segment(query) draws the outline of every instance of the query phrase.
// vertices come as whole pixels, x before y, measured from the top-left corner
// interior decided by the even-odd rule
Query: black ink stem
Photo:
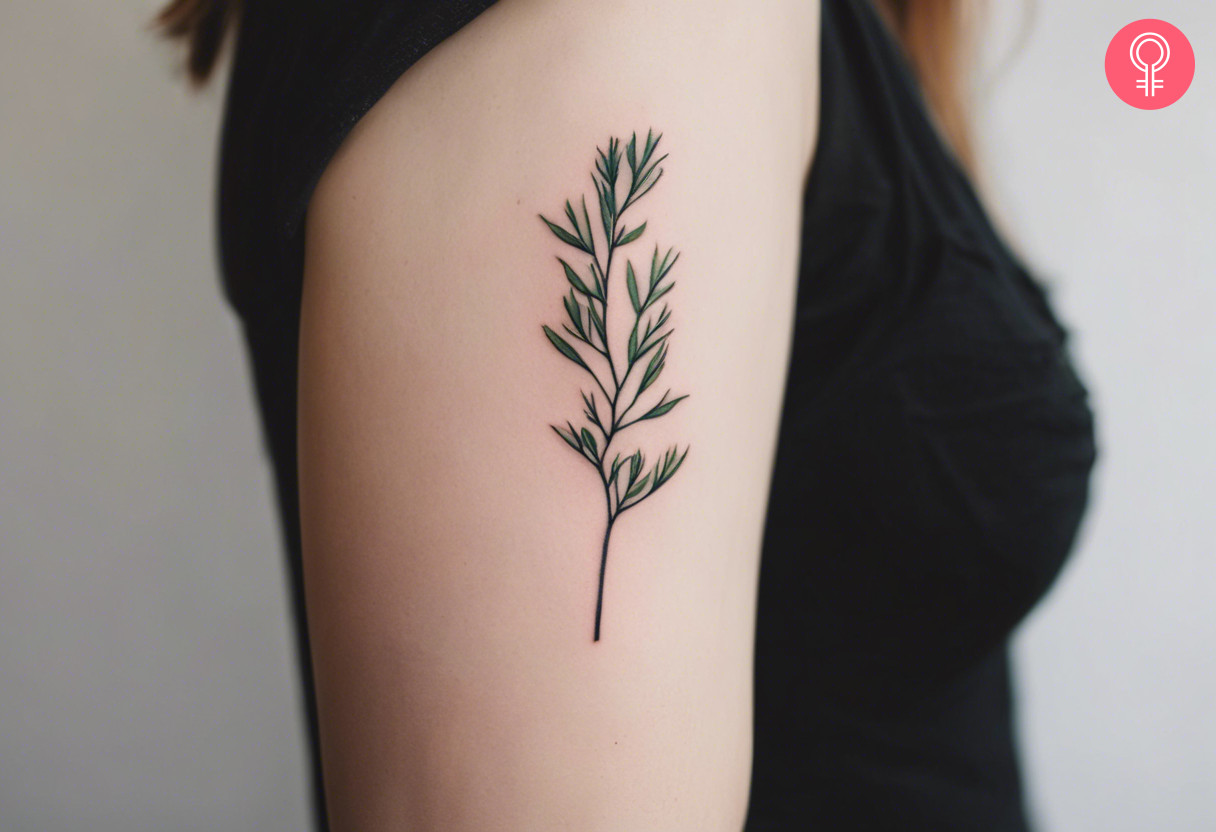
[[[610,533],[612,526],[612,519],[610,518],[606,527],[603,543],[599,577],[593,641],[599,642],[600,637],[600,629],[605,575]]]
[[[602,302],[604,330],[607,334],[608,326],[607,302],[609,278],[615,246],[612,238],[616,233],[616,224],[619,219],[619,215],[613,218],[611,233],[612,237],[609,237],[607,245],[607,253],[605,266],[602,271],[604,285],[603,290],[604,298]],[[620,395],[621,382],[618,381],[610,345],[605,337],[605,356],[608,361],[614,384],[617,390],[617,396]],[[615,397],[612,403],[615,412]]]

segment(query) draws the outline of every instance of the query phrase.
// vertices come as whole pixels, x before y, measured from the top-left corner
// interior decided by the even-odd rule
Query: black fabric
[[[1070,550],[1084,513],[1097,447],[1088,395],[1068,356],[1068,332],[1053,313],[1043,289],[996,235],[964,174],[934,130],[905,58],[868,0],[823,0],[821,133],[805,196],[796,322],[762,555],[756,640],[755,751],[748,832],[800,830],[1027,830],[1015,744],[1007,643],[1011,631],[1048,588]],[[220,227],[225,294],[244,324],[265,438],[276,476],[314,763],[317,730],[302,601],[295,454],[295,391],[304,212],[317,179],[348,130],[413,62],[492,3],[247,0],[229,91],[222,149]],[[324,827],[319,771],[314,764],[318,830]]]

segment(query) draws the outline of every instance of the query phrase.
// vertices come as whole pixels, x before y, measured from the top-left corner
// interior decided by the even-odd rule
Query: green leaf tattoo
[[[557,351],[589,374],[596,389],[582,391],[584,427],[550,425],[559,437],[597,470],[605,494],[607,517],[600,560],[593,640],[599,641],[609,540],[614,523],[621,514],[646,500],[674,476],[690,450],[671,446],[648,471],[640,448],[624,458],[618,452],[609,460],[609,450],[620,433],[636,423],[664,416],[689,395],[671,396],[670,388],[640,415],[628,416],[641,397],[657,380],[664,369],[672,328],[666,326],[671,314],[667,303],[655,304],[676,285],[666,278],[680,255],[670,248],[661,257],[658,245],[654,246],[647,283],[640,281],[631,261],[625,263],[625,282],[633,317],[623,364],[618,365],[620,347],[613,348],[608,337],[609,288],[615,250],[638,240],[648,228],[645,220],[628,229],[623,220],[624,214],[654,187],[662,175],[665,155],[653,157],[662,135],[650,130],[641,148],[635,132],[622,153],[628,168],[627,184],[621,180],[622,152],[618,138],[609,138],[607,150],[598,149],[592,174],[604,244],[602,249],[597,247],[585,195],[581,198],[582,218],[567,199],[564,208],[569,229],[543,216],[539,217],[559,241],[577,251],[586,263],[586,278],[572,264],[559,256],[568,292],[561,300],[568,319],[561,324],[567,335],[584,348],[582,352],[546,324],[542,330]]]

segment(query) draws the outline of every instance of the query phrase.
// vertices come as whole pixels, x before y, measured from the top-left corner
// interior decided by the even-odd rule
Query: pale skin
[[[359,123],[326,171],[309,207],[300,352],[299,450],[308,620],[315,660],[327,797],[333,832],[735,831],[743,825],[750,773],[752,647],[760,544],[793,319],[802,189],[818,126],[818,3],[502,0],[413,66]],[[561,217],[565,198],[593,191],[589,174],[595,147],[653,126],[663,133],[666,173],[637,211],[650,224],[645,245],[677,245],[672,340],[662,384],[691,395],[668,415],[628,429],[651,461],[676,440],[693,448],[676,477],[614,527],[600,641],[590,639],[606,509],[596,472],[549,428],[580,411],[580,369],[557,353],[539,328],[560,319],[566,283],[553,257],[564,252],[536,216]],[[631,321],[624,280],[617,273],[610,287],[609,336],[623,344]]]

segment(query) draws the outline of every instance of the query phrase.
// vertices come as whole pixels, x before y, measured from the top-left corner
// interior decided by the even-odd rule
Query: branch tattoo
[[[608,336],[609,293],[615,252],[641,238],[648,226],[645,221],[628,229],[624,215],[656,185],[664,171],[660,166],[668,154],[653,158],[661,137],[650,130],[641,149],[634,132],[623,153],[628,168],[627,189],[620,179],[622,155],[619,139],[610,137],[606,151],[598,148],[592,178],[598,198],[602,243],[597,245],[584,195],[581,206],[581,219],[568,199],[564,206],[569,228],[540,217],[559,241],[578,252],[569,259],[558,258],[570,287],[563,301],[568,320],[561,323],[568,339],[544,324],[541,329],[557,351],[587,373],[595,387],[581,393],[587,425],[576,428],[569,420],[565,426],[550,425],[561,439],[596,469],[604,491],[607,513],[600,560],[593,641],[599,640],[609,542],[613,525],[622,514],[650,497],[674,476],[689,452],[672,445],[648,471],[641,449],[624,456],[619,450],[609,459],[610,450],[621,433],[638,422],[664,416],[688,395],[673,396],[670,388],[648,406],[638,402],[654,384],[664,369],[672,327],[667,326],[671,314],[667,302],[658,303],[676,285],[667,278],[680,255],[671,248],[661,255],[657,243],[650,259],[648,280],[641,280],[631,260],[625,259],[624,278],[634,320],[622,359],[620,345],[613,347]]]

